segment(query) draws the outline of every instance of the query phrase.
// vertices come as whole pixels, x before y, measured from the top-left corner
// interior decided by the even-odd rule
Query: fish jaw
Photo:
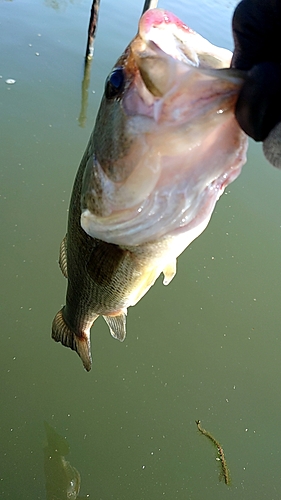
[[[243,82],[243,75],[229,69],[217,69],[230,64],[231,52],[214,46],[190,29],[171,13],[158,9],[151,9],[140,19],[139,32],[127,50],[126,57],[117,63],[118,67],[123,64],[126,81],[122,96],[114,102],[103,100],[97,120],[96,128],[98,133],[93,133],[93,153],[88,159],[82,190],[82,203],[81,226],[91,237],[127,247],[186,234],[186,246],[207,226],[216,202],[228,184],[235,180],[246,160],[247,139],[235,120],[234,109],[238,94]],[[108,159],[108,149],[99,145],[101,133],[99,122],[104,125],[103,134],[106,135],[106,124],[115,121],[114,134],[109,124],[110,139],[115,138],[116,145],[111,143],[112,149],[120,153]]]
[[[147,44],[153,43],[174,59],[181,60],[196,67],[207,68],[229,68],[232,56],[231,51],[214,45],[193,30],[172,13],[166,10],[160,9],[150,9],[140,18],[138,35]]]

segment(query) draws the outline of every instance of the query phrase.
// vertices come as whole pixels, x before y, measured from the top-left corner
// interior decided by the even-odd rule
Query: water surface
[[[137,306],[129,310],[127,340],[122,344],[113,340],[103,319],[98,319],[92,330],[93,369],[90,373],[84,372],[78,355],[50,340],[51,320],[64,302],[66,283],[57,265],[59,245],[66,231],[67,209],[74,176],[92,129],[107,73],[135,32],[143,2],[102,0],[89,92],[85,127],[79,126],[84,50],[91,2],[84,0],[0,0],[0,27],[1,33],[0,80],[1,143],[0,156],[1,256],[1,435],[0,496],[4,499],[45,499],[44,450],[46,446],[45,421],[66,438],[71,450],[66,459],[81,473],[81,496],[99,500],[156,500],[164,498],[176,500],[281,499],[281,474],[280,384],[281,374],[280,296],[281,281],[280,270],[281,217],[280,212],[281,173],[270,166],[263,157],[260,145],[251,142],[247,162],[242,174],[220,199],[208,228],[180,257],[177,276],[167,288],[159,280]],[[188,2],[159,1],[159,6],[172,10],[190,26],[214,43],[232,49],[231,18],[236,2],[224,0]],[[197,431],[196,418],[223,445],[233,484],[228,488],[220,479],[215,447]],[[17,80],[12,86],[4,82],[8,79]]]

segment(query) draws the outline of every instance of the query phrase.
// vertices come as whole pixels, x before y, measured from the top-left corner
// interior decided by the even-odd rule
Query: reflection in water
[[[81,108],[79,116],[78,121],[80,127],[84,127],[86,123],[87,112],[88,102],[88,91],[90,82],[91,70],[91,64],[92,60],[91,59],[87,60],[86,60],[84,68],[84,75],[82,83],[81,105]]]
[[[61,436],[46,422],[44,423],[47,439],[47,444],[44,450],[44,465],[46,485],[46,496],[47,500],[55,500],[74,499],[78,498],[82,500],[90,497],[78,497],[80,486],[80,475],[76,468],[71,465],[65,458],[70,450],[66,439]]]

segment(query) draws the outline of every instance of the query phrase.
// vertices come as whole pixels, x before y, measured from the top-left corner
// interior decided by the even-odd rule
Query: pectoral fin
[[[63,274],[66,278],[68,278],[67,269],[67,234],[62,241],[60,246],[59,265]]]
[[[52,328],[52,338],[57,342],[61,342],[64,346],[68,347],[77,352],[83,362],[84,368],[88,371],[91,369],[92,363],[90,343],[90,327],[82,332],[80,336],[79,336],[72,332],[66,323],[63,314],[63,309],[61,309],[56,315],[53,321]]]
[[[103,317],[108,325],[112,336],[120,341],[124,341],[124,340],[126,336],[126,318],[127,310],[123,310],[119,315],[113,316],[103,316]]]

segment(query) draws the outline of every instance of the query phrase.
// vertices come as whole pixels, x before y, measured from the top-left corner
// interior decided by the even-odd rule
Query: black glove
[[[237,120],[242,129],[251,137],[257,141],[263,141],[268,137],[268,141],[264,142],[264,150],[269,161],[277,166],[281,163],[281,125],[278,125],[281,119],[281,0],[242,0],[235,10],[233,18],[233,33],[235,48],[231,65],[232,67],[248,71],[248,75],[239,95],[235,112]]]

